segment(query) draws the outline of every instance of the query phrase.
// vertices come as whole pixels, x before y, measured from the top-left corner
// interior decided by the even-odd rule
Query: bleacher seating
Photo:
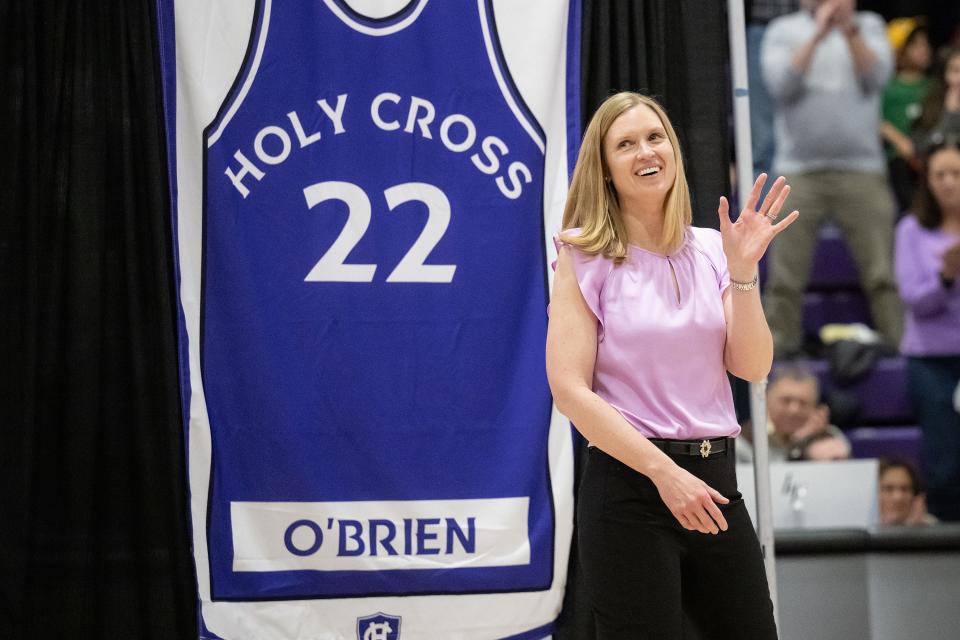
[[[858,270],[838,227],[828,224],[821,228],[803,304],[803,325],[806,336],[816,336],[823,325],[830,323],[870,323],[869,308],[865,297],[860,288]],[[766,260],[760,264],[760,284],[766,283],[767,269]]]
[[[886,456],[892,456],[906,459],[919,466],[920,462],[920,445],[921,435],[920,428],[916,426],[886,426],[882,427],[862,427],[849,430],[846,434],[850,440],[854,458],[876,458]]]
[[[819,291],[826,291],[838,289],[859,291],[859,274],[855,263],[843,239],[842,234],[838,227],[828,224],[820,229],[819,239],[814,256],[814,261],[808,289]]]
[[[873,369],[862,379],[845,387],[831,378],[828,361],[820,359],[804,360],[804,364],[817,375],[825,392],[840,389],[856,397],[862,405],[858,427],[848,430],[854,458],[897,456],[919,463],[921,431],[916,425],[907,390],[906,363],[902,357],[880,358]],[[803,306],[803,326],[807,337],[816,338],[822,326],[829,323],[862,323],[870,325],[869,307],[860,286],[858,270],[838,228],[828,223],[821,230]]]
[[[860,291],[831,291],[821,292],[808,290],[804,295],[803,314],[803,325],[806,336],[817,336],[820,328],[826,324],[835,323],[847,324],[852,323],[870,324],[870,315],[868,305],[865,297]]]
[[[803,324],[805,333],[809,336],[816,336],[823,325],[831,323],[870,323],[870,314],[866,298],[860,288],[858,270],[838,227],[829,224],[821,227],[803,307]]]
[[[849,386],[842,386],[831,377],[828,363],[824,360],[807,360],[803,363],[817,375],[824,390],[840,388],[854,395],[860,400],[862,407],[862,423],[869,425],[890,425],[910,423],[914,418],[907,391],[906,364],[904,358],[880,358],[872,370],[862,379]]]

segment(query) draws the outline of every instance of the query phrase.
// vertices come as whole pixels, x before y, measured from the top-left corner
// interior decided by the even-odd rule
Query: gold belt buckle
[[[700,453],[703,458],[708,458],[711,452],[712,446],[710,441],[705,439],[702,442],[700,446]]]

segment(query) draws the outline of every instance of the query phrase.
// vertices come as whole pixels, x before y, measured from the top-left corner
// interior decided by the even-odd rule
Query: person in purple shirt
[[[720,231],[692,227],[691,203],[677,136],[660,104],[634,92],[609,97],[596,111],[585,133],[564,212],[551,304],[546,353],[547,373],[556,404],[591,444],[579,491],[577,517],[579,559],[599,638],[681,639],[685,619],[694,622],[703,638],[776,639],[776,628],[759,544],[736,484],[734,438],[739,432],[726,371],[750,381],[764,380],[772,364],[773,343],[757,290],[757,264],[773,237],[798,218],[796,210],[774,224],[790,189],[780,177],[756,211],[766,176],[761,175],[736,223],[730,221],[727,199],[719,198]]]
[[[915,199],[913,214],[903,218],[896,228],[895,269],[899,291],[906,308],[904,333],[900,347],[901,353],[907,357],[909,390],[922,431],[922,455],[929,510],[941,520],[960,520],[960,415],[953,405],[953,396],[960,380],[960,286],[956,281],[960,273],[960,147],[955,139],[933,147],[927,156],[926,178]]]

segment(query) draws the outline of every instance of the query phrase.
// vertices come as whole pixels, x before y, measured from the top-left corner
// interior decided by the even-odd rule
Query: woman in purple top
[[[895,268],[899,291],[906,307],[905,328],[900,350],[908,359],[908,385],[923,436],[922,452],[929,511],[942,520],[960,520],[960,416],[953,406],[953,395],[960,379],[960,286],[955,282],[960,274],[960,149],[955,141],[933,147],[928,156],[926,178],[917,195],[913,214],[902,219],[896,230]]]
[[[726,371],[753,382],[763,380],[772,365],[772,341],[757,292],[757,264],[773,237],[796,219],[797,211],[773,224],[790,190],[779,177],[758,211],[754,209],[767,176],[761,175],[736,223],[730,221],[726,198],[719,198],[720,232],[692,227],[691,205],[678,139],[663,109],[652,99],[631,92],[608,97],[593,117],[585,132],[564,215],[547,340],[547,372],[558,409],[570,418],[591,445],[580,488],[577,516],[580,563],[599,638],[681,639],[685,619],[694,621],[704,638],[776,639],[776,632],[760,548],[736,484],[733,438],[739,433]]]

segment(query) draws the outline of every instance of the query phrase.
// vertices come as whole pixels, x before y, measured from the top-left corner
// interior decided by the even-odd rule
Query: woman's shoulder
[[[717,229],[689,226],[688,231],[688,244],[695,248],[694,254],[699,255],[701,261],[705,258],[710,267],[716,275],[719,287],[721,292],[725,289],[729,281],[726,256],[723,249],[723,243],[721,234]]]
[[[922,226],[914,213],[906,213],[897,224],[895,232],[897,237],[913,236],[930,231]]]
[[[558,257],[562,249],[566,248],[579,278],[587,271],[608,274],[615,265],[615,261],[601,254],[592,254],[585,251],[577,244],[569,241],[580,236],[582,230],[578,228],[569,228],[561,231],[553,236],[554,243]],[[556,261],[552,266],[556,269]]]
[[[608,258],[601,253],[593,254],[583,250],[579,243],[573,241],[581,236],[582,232],[582,228],[571,228],[562,230],[553,236],[554,244],[558,253],[564,247],[569,248],[578,259],[613,263],[612,259]]]
[[[719,231],[713,228],[709,228],[690,226],[687,231],[689,243],[702,252],[707,254],[711,261],[718,260],[723,257],[723,250],[722,237]]]
[[[716,229],[703,227],[690,226],[688,229],[690,234],[698,241],[714,246],[722,246],[722,241],[720,232]]]
[[[582,233],[582,228],[576,227],[577,228],[572,228],[560,230],[558,233],[554,234],[554,242],[562,245],[571,246],[576,246],[567,243],[566,240],[579,237]]]

